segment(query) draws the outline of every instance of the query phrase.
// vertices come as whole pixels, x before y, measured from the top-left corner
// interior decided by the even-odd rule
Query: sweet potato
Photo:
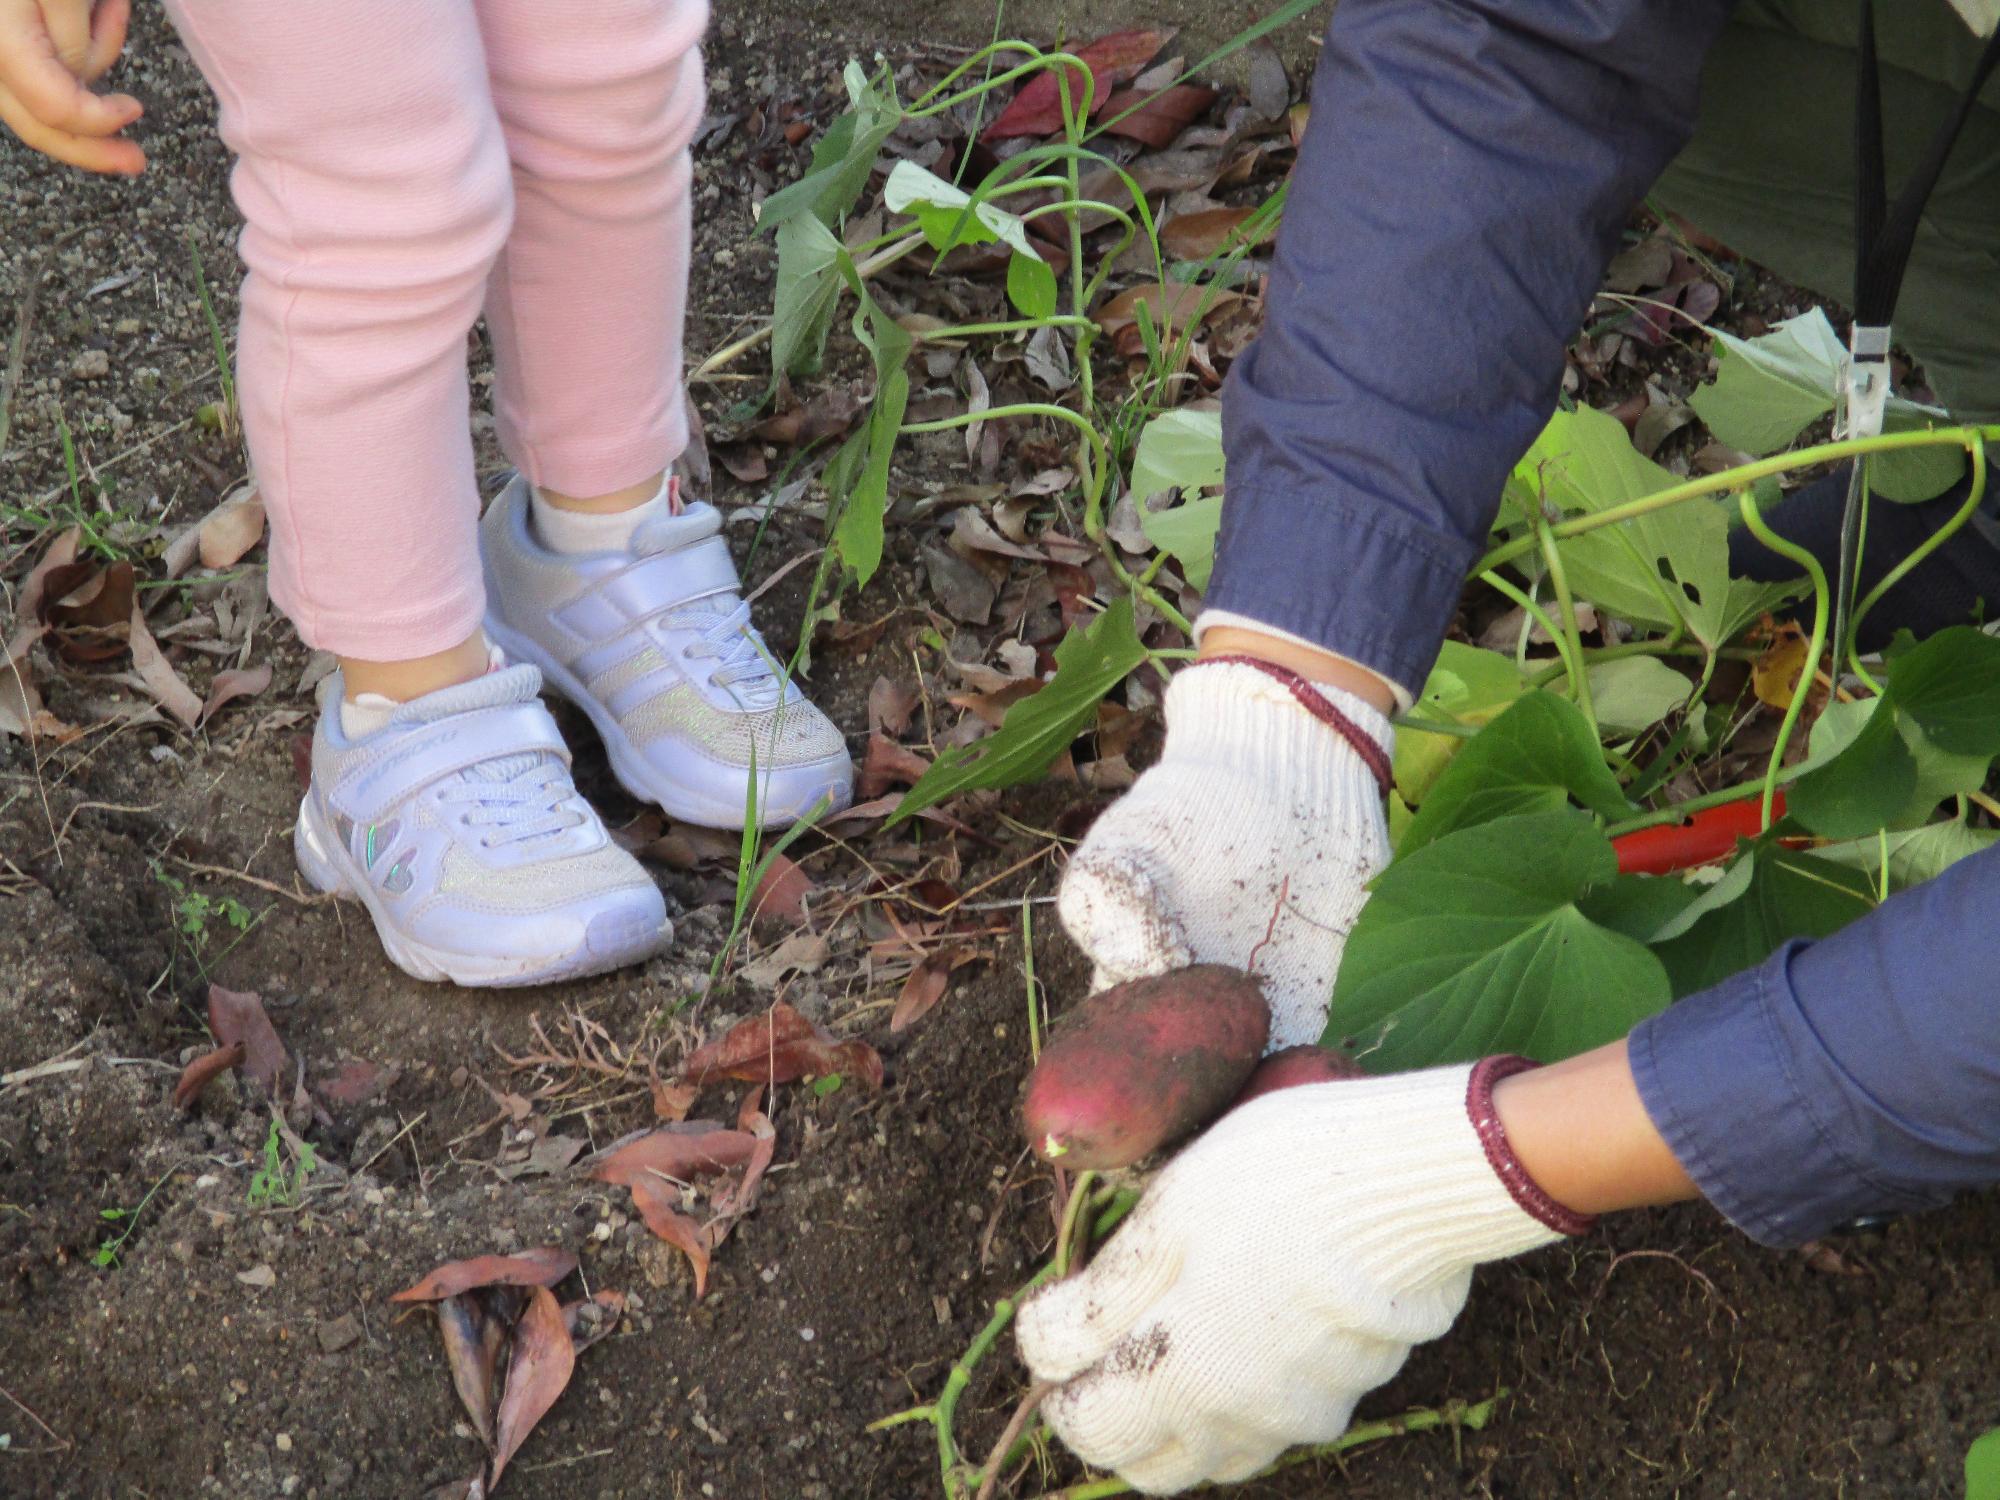
[[[1058,1022],[1025,1088],[1022,1116],[1027,1139],[1037,1155],[1075,1169],[1103,1170],[1126,1166],[1204,1126],[1230,1103],[1256,1066],[1268,1036],[1269,1012],[1256,978],[1222,965],[1198,965],[1106,989],[1075,1007]]]
[[[1309,1043],[1297,1045],[1269,1054],[1254,1070],[1230,1107],[1236,1107],[1270,1092],[1302,1085],[1346,1080],[1365,1077],[1363,1070],[1346,1053]]]

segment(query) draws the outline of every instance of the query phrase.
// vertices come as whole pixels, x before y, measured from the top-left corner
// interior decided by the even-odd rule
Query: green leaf
[[[1894,700],[1917,721],[1932,744],[1948,752],[1990,757],[2000,753],[2000,641],[1968,625],[1944,629],[1895,659],[1888,691]]]
[[[1968,460],[1965,450],[1956,446],[1941,444],[1872,454],[1867,457],[1869,486],[1873,495],[1898,503],[1918,503],[1938,497],[1966,474]],[[1924,430],[1949,420],[1949,414],[1941,410],[1897,403],[1885,416],[1884,431]]]
[[[1010,707],[996,733],[971,745],[947,748],[911,789],[890,819],[890,825],[965,789],[1013,786],[1041,775],[1062,751],[1094,722],[1096,704],[1146,658],[1147,652],[1136,636],[1131,599],[1121,597],[1088,626],[1071,632],[1055,650],[1056,674],[1045,686]]]
[[[1198,592],[1206,589],[1211,576],[1223,502],[1220,497],[1203,497],[1190,500],[1163,511],[1140,511],[1141,530],[1155,545],[1179,561],[1188,584]]]
[[[1917,766],[1898,731],[1894,708],[1886,698],[1867,703],[1832,705],[1815,728],[1811,750],[1819,752],[1823,737],[1846,738],[1845,746],[1826,764],[1797,778],[1787,795],[1789,813],[1816,834],[1833,839],[1855,838],[1892,824],[1917,788]]]
[[[1817,308],[1776,324],[1768,334],[1747,340],[1716,330],[1714,352],[1718,362],[1717,379],[1693,393],[1690,404],[1718,441],[1759,457],[1786,447],[1807,425],[1834,409],[1845,347],[1823,311]]]
[[[1650,944],[1664,943],[1684,934],[1709,913],[1719,910],[1744,896],[1750,889],[1755,873],[1755,854],[1745,853],[1724,870],[1719,878],[1704,886],[1693,882],[1683,882],[1696,892],[1694,897],[1657,926],[1643,939]]]
[[[774,371],[797,373],[816,369],[823,359],[826,340],[841,283],[841,264],[848,254],[824,224],[810,215],[793,219],[777,231],[778,266],[773,315],[772,362]]]
[[[1967,1452],[1964,1463],[1965,1485],[1965,1500],[2000,1500],[2000,1428],[1996,1428],[1975,1440]]]
[[[1132,464],[1130,491],[1145,518],[1147,501],[1169,490],[1196,491],[1222,483],[1225,470],[1220,411],[1181,408],[1154,416],[1141,432]]]
[[[1038,256],[1016,253],[1009,260],[1007,283],[1009,300],[1022,317],[1037,320],[1049,319],[1055,315],[1058,305],[1058,287],[1054,270]]]
[[[1728,517],[1716,501],[1696,500],[1563,540],[1558,545],[1573,592],[1618,617],[1662,631],[1681,626],[1711,652],[1726,643],[1763,612],[1799,594],[1800,583],[1760,584],[1731,578],[1728,569]],[[1676,485],[1681,479],[1637,452],[1619,421],[1604,412],[1582,408],[1557,413],[1510,477],[1507,491],[1515,509],[1537,506],[1566,516],[1594,514]]]
[[[1673,875],[1659,876],[1620,874],[1611,884],[1593,889],[1577,902],[1580,911],[1592,921],[1643,943],[1649,943],[1690,905],[1704,896],[1709,888]]]
[[[1822,937],[1871,910],[1875,903],[1872,880],[1858,872],[1802,852],[1788,850],[1773,842],[1761,842],[1739,861],[1751,869],[1748,886],[1735,899],[1701,917],[1686,932],[1654,948],[1671,978],[1676,998],[1704,989],[1760,962],[1792,937]]]
[[[1927,881],[1962,859],[1992,846],[2000,837],[2000,831],[1973,828],[1955,819],[1819,847],[1813,852],[1820,857],[1879,879],[1885,849],[1891,890],[1898,890]]]
[[[1686,704],[1694,689],[1690,680],[1657,658],[1642,655],[1608,661],[1586,668],[1596,716],[1601,729],[1629,735],[1641,734]]]
[[[879,567],[883,549],[890,462],[903,420],[910,389],[905,363],[913,344],[911,336],[874,301],[843,251],[841,269],[859,303],[852,324],[855,336],[873,355],[878,387],[869,409],[866,458],[859,468],[833,531],[832,541],[841,558],[854,569],[859,584],[865,586]]]
[[[1514,1051],[1546,1061],[1570,1056],[1624,1035],[1636,1021],[1665,1007],[1670,997],[1666,973],[1644,945],[1587,919],[1575,903],[1591,889],[1610,884],[1617,872],[1613,848],[1587,816],[1572,809],[1507,818],[1459,830],[1401,859],[1379,878],[1345,949],[1325,1038],[1329,1044],[1355,1045],[1374,1071],[1394,1071]]]
[[[1448,720],[1475,730],[1490,722],[1527,689],[1513,656],[1446,640],[1412,711],[1416,719]],[[1409,804],[1421,803],[1447,765],[1470,740],[1453,734],[1421,731],[1408,721],[1398,723],[1393,763],[1395,786]]]
[[[1493,820],[1563,809],[1572,796],[1590,810],[1611,818],[1631,811],[1621,787],[1608,770],[1587,718],[1570,702],[1546,691],[1526,694],[1486,727],[1457,755],[1422,802],[1399,850],[1399,859],[1456,830]]]
[[[890,212],[913,214],[932,249],[942,254],[961,245],[1006,242],[1018,256],[1041,260],[1028,237],[1022,218],[981,200],[909,160],[899,160],[892,169],[884,187],[883,204]]]
[[[864,192],[883,142],[904,119],[886,67],[877,79],[870,79],[856,62],[849,62],[842,76],[850,101],[850,110],[834,121],[815,146],[808,170],[798,181],[764,199],[757,219],[759,229],[778,229],[810,213],[826,226],[839,223]]]

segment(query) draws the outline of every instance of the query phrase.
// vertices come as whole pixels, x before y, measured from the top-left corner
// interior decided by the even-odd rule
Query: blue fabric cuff
[[[1477,550],[1462,538],[1432,530],[1375,497],[1333,488],[1308,496],[1281,489],[1261,488],[1253,482],[1228,485],[1215,566],[1203,604],[1272,626],[1363,665],[1415,696],[1420,695]]]

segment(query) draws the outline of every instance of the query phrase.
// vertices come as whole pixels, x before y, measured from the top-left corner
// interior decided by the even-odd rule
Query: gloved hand
[[[1390,857],[1383,801],[1393,732],[1383,715],[1352,694],[1312,685],[1286,670],[1232,658],[1193,664],[1174,675],[1166,696],[1167,739],[1161,759],[1094,825],[1070,862],[1059,894],[1059,911],[1068,933],[1096,966],[1095,988],[1202,961],[1252,967],[1263,980],[1272,1011],[1270,1050],[1320,1039],[1342,948],[1365,899],[1364,888]]]
[[[1078,1455],[1149,1493],[1174,1493],[1202,1482],[1243,1480],[1293,1444],[1330,1441],[1346,1429],[1358,1398],[1397,1373],[1413,1344],[1443,1335],[1463,1306],[1475,1263],[1517,1254],[1591,1224],[1548,1199],[1516,1164],[1490,1104],[1493,1084],[1529,1063],[1494,1057],[1481,1063],[1390,1077],[1296,1087],[1259,1098],[1227,1115],[1158,1174],[1138,1207],[1085,1271],[1038,1294],[1020,1310],[1017,1340],[1035,1378],[1064,1382],[1041,1407],[1052,1428]]]

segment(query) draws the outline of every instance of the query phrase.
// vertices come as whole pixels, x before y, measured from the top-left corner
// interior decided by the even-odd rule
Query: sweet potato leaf
[[[1346,947],[1324,1042],[1353,1049],[1374,1072],[1389,1072],[1512,1051],[1545,1060],[1569,1056],[1625,1034],[1636,1021],[1664,1007],[1671,997],[1666,972],[1645,945],[1586,918],[1577,901],[1617,876],[1613,848],[1585,813],[1564,808],[1503,818],[1462,828],[1397,861],[1378,880]]]
[[[1794,937],[1822,937],[1872,909],[1875,903],[1872,879],[1858,871],[1766,840],[1741,856],[1752,872],[1739,896],[1703,914],[1684,931],[1654,948],[1671,979],[1676,998],[1708,987],[1763,961],[1783,942]]]

